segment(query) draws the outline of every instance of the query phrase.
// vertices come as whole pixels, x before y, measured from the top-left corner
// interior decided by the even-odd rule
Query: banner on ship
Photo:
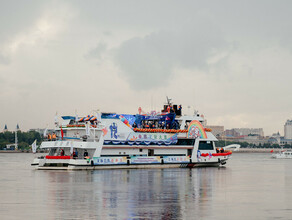
[[[163,156],[164,163],[189,163],[190,159],[190,157],[188,156]]]
[[[177,142],[178,138],[177,139],[177,134],[161,134],[138,133],[140,134],[135,133],[131,133],[127,139],[127,141],[140,142],[158,143],[169,144],[174,144]]]
[[[161,162],[160,157],[160,156],[144,157],[136,156],[138,157],[131,157],[131,164],[156,164]]]
[[[94,165],[116,165],[127,164],[127,157],[114,157],[116,158],[110,157],[93,157],[93,161]]]

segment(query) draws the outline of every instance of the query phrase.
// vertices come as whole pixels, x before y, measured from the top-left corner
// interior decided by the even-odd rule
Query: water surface
[[[31,169],[30,164],[34,156],[32,154],[20,153],[8,154],[3,152],[0,156],[0,213],[1,219],[276,219],[292,219],[292,159],[281,160],[271,159],[269,154],[253,153],[236,153],[228,162],[225,168],[163,169],[144,169],[77,171],[42,171]]]

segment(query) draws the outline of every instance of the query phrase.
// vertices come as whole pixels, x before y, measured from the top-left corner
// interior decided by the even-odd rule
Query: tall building
[[[263,128],[235,128],[233,129],[241,135],[251,135],[264,136],[264,133]]]
[[[284,126],[284,139],[292,139],[292,120],[287,120]]]

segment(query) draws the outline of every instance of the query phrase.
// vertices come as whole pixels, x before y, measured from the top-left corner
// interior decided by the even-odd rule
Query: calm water
[[[0,219],[277,219],[292,219],[292,159],[282,160],[270,159],[270,154],[257,154],[246,153],[235,154],[227,164],[226,168],[166,169],[124,170],[85,171],[39,171],[31,169],[30,164],[34,156],[30,154],[0,154]]]

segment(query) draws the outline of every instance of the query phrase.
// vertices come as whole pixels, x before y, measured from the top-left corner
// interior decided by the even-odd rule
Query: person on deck
[[[74,149],[73,153],[73,157],[74,159],[78,158],[78,153],[77,149]]]
[[[88,159],[88,153],[86,149],[84,152],[84,159]]]
[[[224,149],[222,147],[220,151],[222,154],[224,151]]]
[[[62,148],[61,151],[60,155],[63,156],[65,155],[64,150]]]
[[[54,132],[52,135],[52,140],[55,141],[56,141],[56,134]]]

